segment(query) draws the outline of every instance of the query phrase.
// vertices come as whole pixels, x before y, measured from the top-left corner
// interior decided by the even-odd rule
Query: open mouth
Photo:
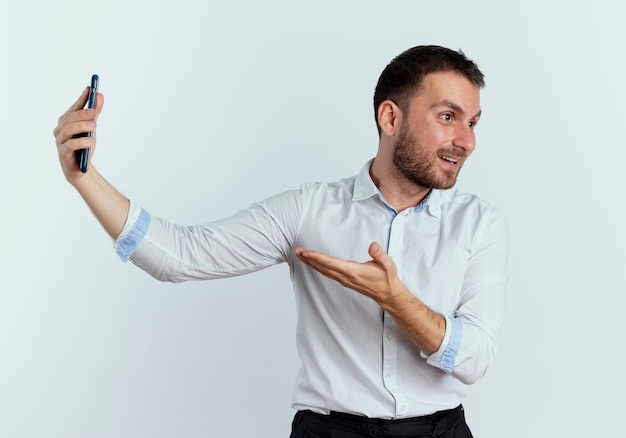
[[[457,164],[458,163],[460,159],[444,155],[439,155],[439,158],[453,166]]]

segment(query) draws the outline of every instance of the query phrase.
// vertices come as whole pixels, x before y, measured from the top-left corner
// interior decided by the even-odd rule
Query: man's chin
[[[456,175],[453,175],[455,176],[445,179],[446,180],[437,181],[437,183],[432,185],[431,188],[443,190],[453,188],[457,181]]]
[[[441,190],[445,190],[450,189],[453,187],[454,187],[455,183],[451,183],[453,184],[449,184],[434,186],[430,188],[432,188]]]

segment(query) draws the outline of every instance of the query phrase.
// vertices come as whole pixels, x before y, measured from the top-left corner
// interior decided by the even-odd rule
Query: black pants
[[[389,420],[373,419],[347,414],[333,412],[329,415],[318,414],[310,411],[298,411],[293,419],[291,438],[350,438],[373,437],[414,438],[422,437],[451,438],[472,438],[471,432],[466,424],[463,407],[460,406],[454,409],[438,412],[427,416],[396,420]]]

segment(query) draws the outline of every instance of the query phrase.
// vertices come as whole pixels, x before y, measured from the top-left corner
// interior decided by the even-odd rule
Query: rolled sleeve
[[[427,359],[427,363],[440,369],[447,373],[451,373],[453,371],[463,335],[463,326],[461,322],[454,318],[442,314],[446,321],[446,329],[444,337],[440,346],[439,350],[429,356],[422,353],[422,356]]]
[[[151,216],[147,211],[131,202],[131,206],[125,226],[115,242],[115,251],[122,261],[127,262],[139,244],[144,238],[148,230],[151,220]]]

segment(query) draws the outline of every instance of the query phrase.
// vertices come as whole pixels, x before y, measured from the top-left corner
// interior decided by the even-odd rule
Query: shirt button
[[[386,373],[386,375],[389,379],[390,378],[394,376],[394,372],[390,371]]]
[[[393,339],[394,336],[393,335],[391,332],[388,332],[386,336],[386,338],[390,340]]]

